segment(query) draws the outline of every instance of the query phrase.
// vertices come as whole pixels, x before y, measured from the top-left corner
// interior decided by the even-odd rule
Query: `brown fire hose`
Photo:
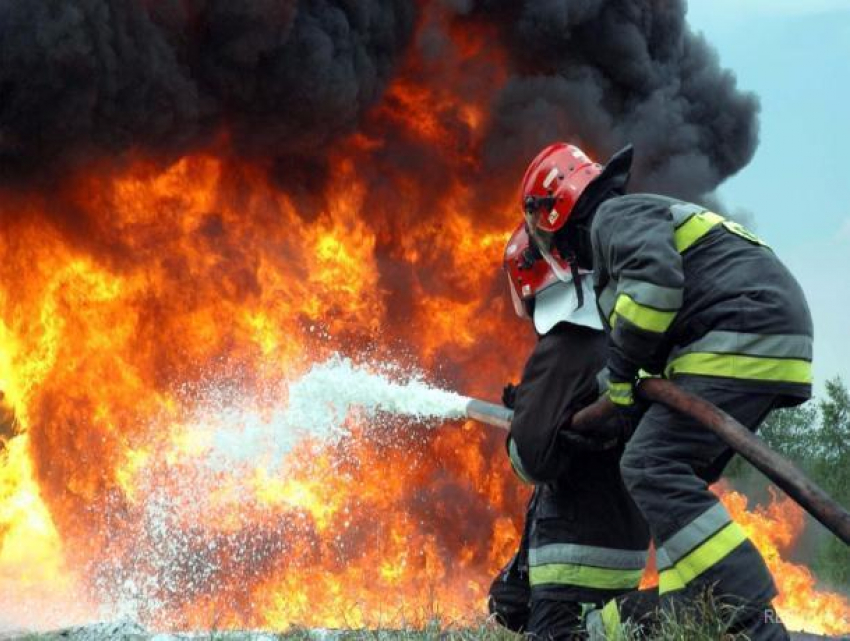
[[[850,514],[787,459],[773,450],[762,440],[730,416],[710,403],[682,389],[670,381],[662,379],[644,379],[637,392],[646,400],[661,403],[689,417],[716,434],[730,447],[742,456],[846,544],[850,545]],[[575,414],[570,430],[585,435],[605,434],[605,426],[610,426],[618,408],[606,398]],[[514,413],[505,407],[470,398],[465,415],[472,419],[508,430]]]
[[[850,513],[841,506],[786,458],[773,450],[761,439],[729,415],[710,403],[664,379],[646,379],[639,385],[638,392],[645,400],[661,403],[691,418],[720,437],[725,443],[749,462],[846,544],[850,545]],[[573,418],[571,429],[579,433],[590,434],[612,414],[617,412],[616,406],[607,398],[577,413]]]

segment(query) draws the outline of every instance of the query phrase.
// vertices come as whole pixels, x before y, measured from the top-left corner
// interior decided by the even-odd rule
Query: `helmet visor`
[[[527,210],[525,214],[527,231],[531,242],[536,246],[542,256],[558,279],[563,282],[571,282],[572,276],[555,258],[552,253],[554,241],[554,233],[542,230],[537,226],[536,221],[538,214],[532,211]]]

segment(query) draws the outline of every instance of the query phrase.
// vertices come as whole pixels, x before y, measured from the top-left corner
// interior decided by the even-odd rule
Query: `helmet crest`
[[[522,182],[521,191],[521,207],[532,232],[537,229],[546,232],[556,232],[565,225],[581,195],[590,183],[602,173],[602,166],[594,162],[579,148],[566,143],[555,143],[542,150],[529,165]]]

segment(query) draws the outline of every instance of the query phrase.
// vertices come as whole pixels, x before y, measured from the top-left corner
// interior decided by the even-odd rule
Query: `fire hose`
[[[660,403],[691,418],[703,427],[713,432],[828,529],[846,544],[850,546],[850,513],[834,500],[790,461],[772,449],[759,437],[716,406],[664,379],[646,379],[639,386],[638,393],[647,401]],[[586,436],[594,434],[599,426],[607,422],[618,410],[610,400],[606,399],[578,412],[573,418],[569,430]],[[470,419],[508,430],[514,413],[502,406],[473,399],[468,403],[466,414]]]

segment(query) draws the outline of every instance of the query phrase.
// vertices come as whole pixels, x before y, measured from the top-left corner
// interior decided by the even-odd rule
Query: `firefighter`
[[[505,625],[540,639],[565,639],[579,634],[584,613],[614,597],[638,588],[648,553],[649,531],[619,476],[619,459],[622,452],[621,424],[618,420],[611,435],[591,442],[564,434],[563,427],[569,425],[572,414],[600,396],[597,376],[606,361],[606,338],[594,307],[590,275],[581,275],[573,261],[558,257],[550,264],[530,246],[524,224],[520,226],[508,242],[504,261],[516,314],[532,321],[539,339],[526,364],[519,386],[506,388],[503,401],[515,410],[506,447],[513,469],[523,481],[535,485],[520,551],[497,578],[491,590],[490,608]]]
[[[598,311],[609,335],[608,367],[610,380],[607,396],[626,414],[634,407],[634,390],[640,369],[664,376],[719,407],[755,431],[772,409],[800,404],[810,398],[813,327],[805,296],[793,276],[764,242],[738,224],[696,204],[651,194],[625,195],[633,154],[631,146],[620,151],[603,168],[574,146],[560,142],[544,149],[529,166],[522,184],[522,208],[534,243],[547,261],[570,252],[580,268],[592,270]],[[656,403],[645,412],[626,447],[620,465],[624,482],[648,522],[657,553],[661,601],[664,608],[686,607],[708,591],[735,613],[731,628],[756,640],[789,638],[769,605],[777,593],[771,575],[756,548],[707,486],[718,479],[733,453],[719,438],[690,419]]]

